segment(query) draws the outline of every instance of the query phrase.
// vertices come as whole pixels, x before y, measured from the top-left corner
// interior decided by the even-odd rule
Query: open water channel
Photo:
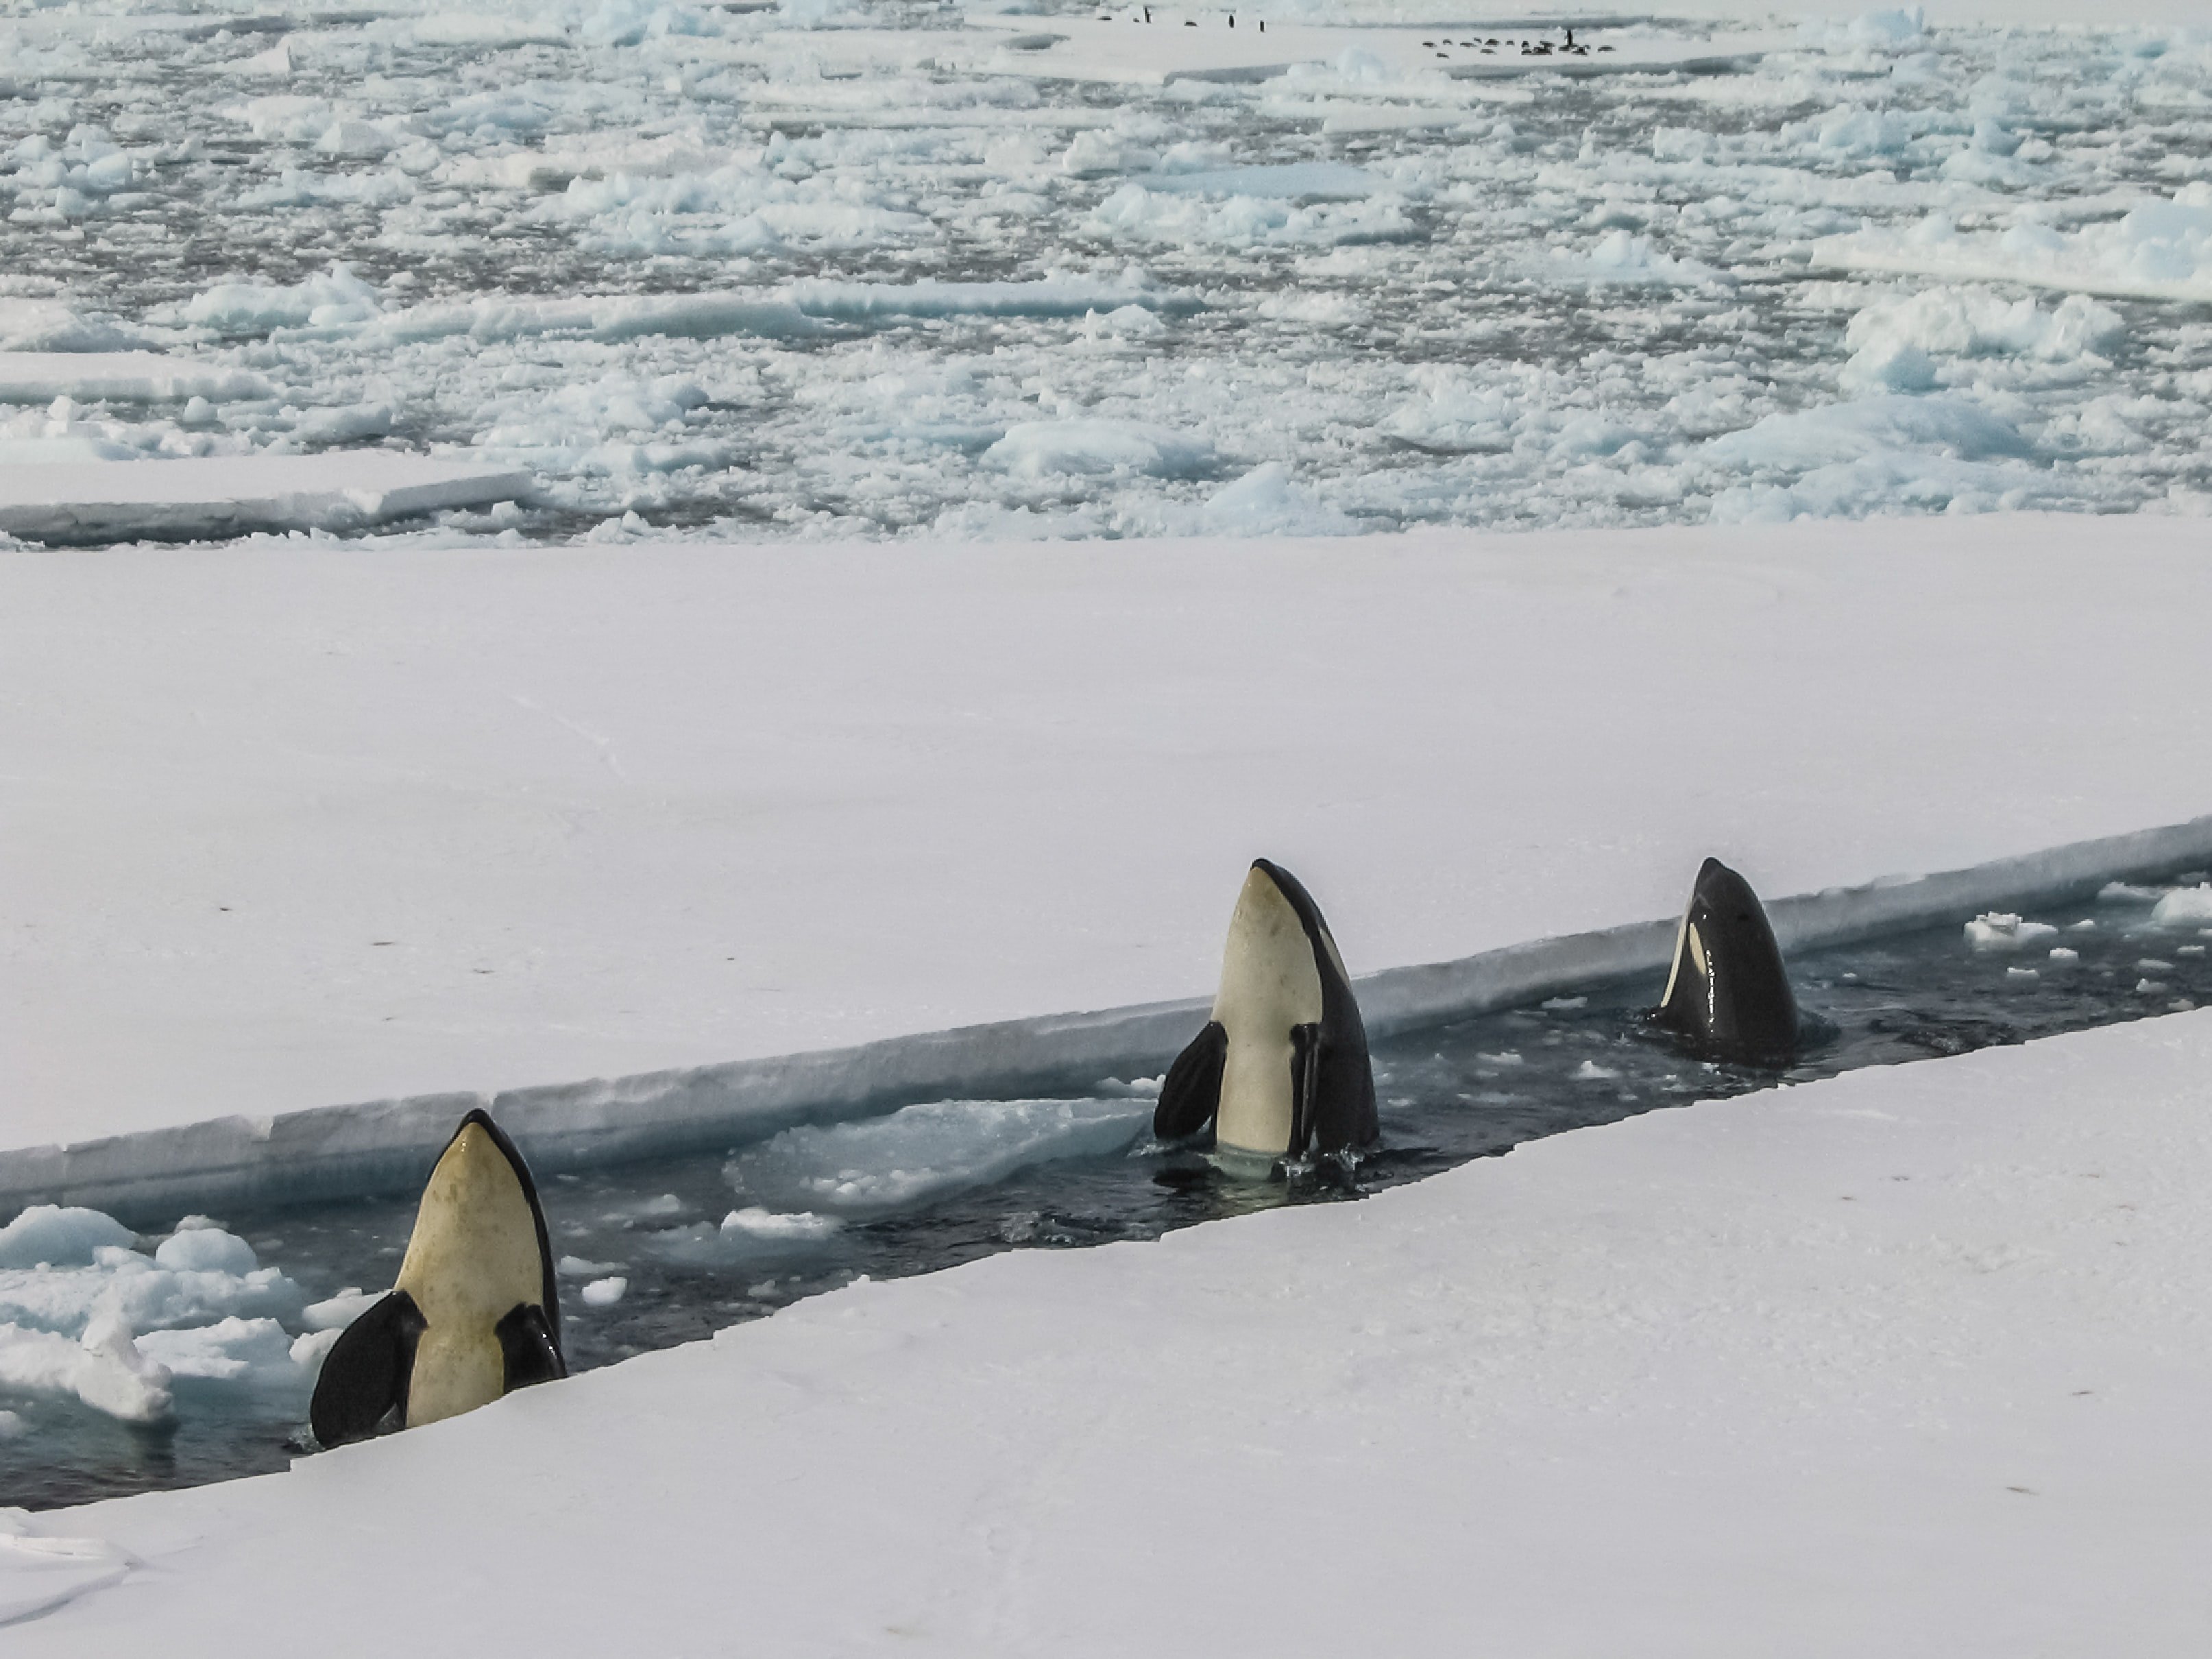
[[[1835,1026],[1833,1037],[1784,1072],[1690,1059],[1642,1023],[1661,985],[1630,980],[1376,1042],[1374,1052],[1383,1142],[1352,1172],[1310,1172],[1263,1182],[1226,1178],[1200,1156],[1152,1139],[1148,1085],[1113,1084],[1081,1100],[934,1102],[839,1126],[795,1129],[716,1155],[624,1164],[544,1181],[540,1193],[562,1273],[565,1335],[571,1369],[586,1370],[707,1335],[855,1279],[930,1273],[1007,1249],[1070,1248],[1138,1238],[1279,1205],[1352,1201],[1541,1136],[1603,1124],[1649,1110],[2185,1010],[2212,996],[2212,893],[2191,871],[2167,887],[2109,887],[2095,899],[2017,919],[1940,927],[1805,954],[1790,964],[1802,1006]],[[229,1308],[263,1318],[207,1327],[208,1342],[176,1358],[175,1410],[157,1424],[120,1421],[63,1392],[0,1393],[12,1429],[0,1442],[0,1504],[42,1507],[276,1469],[314,1448],[304,1422],[312,1366],[284,1357],[302,1325],[341,1323],[345,1292],[389,1285],[413,1221],[413,1194],[228,1215],[223,1224],[280,1275],[234,1279]],[[0,1319],[39,1301],[40,1273],[0,1272]]]

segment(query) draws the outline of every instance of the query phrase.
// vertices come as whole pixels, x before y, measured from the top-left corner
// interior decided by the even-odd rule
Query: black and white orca
[[[313,1395],[309,1419],[316,1438],[327,1447],[368,1437],[395,1414],[399,1426],[411,1427],[465,1413],[519,1388],[566,1376],[555,1267],[535,1187],[521,1156],[486,1112],[477,1109],[465,1118],[430,1173],[394,1289],[349,1325],[326,1358]]]
[[[1291,874],[1262,858],[1252,865],[1231,921],[1220,984],[1209,1023],[1175,1060],[1166,1076],[1154,1119],[1154,1134],[1164,1140],[1198,1135],[1211,1126],[1217,1148],[1275,1158],[1354,1150],[1374,1142],[1379,1133],[1372,1073],[1364,1024],[1340,951],[1314,899]]]
[[[1775,936],[1759,900],[1742,876],[1714,859],[1705,860],[1680,926],[1667,989],[1650,1020],[1706,1058],[1752,1065],[1782,1065],[1793,1058],[1813,1034],[1813,1028],[1800,1013]]]

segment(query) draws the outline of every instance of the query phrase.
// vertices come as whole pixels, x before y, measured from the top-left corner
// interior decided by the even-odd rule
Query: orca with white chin
[[[1211,1127],[1217,1150],[1275,1159],[1355,1151],[1376,1140],[1380,1128],[1365,1030],[1340,954],[1315,900],[1291,874],[1261,858],[1251,866],[1231,921],[1220,984],[1210,1021],[1168,1069],[1154,1118],[1154,1134],[1164,1141],[1197,1136]]]
[[[1754,1066],[1785,1066],[1828,1030],[1825,1024],[1800,1013],[1778,945],[1760,901],[1743,877],[1715,859],[1707,858],[1698,873],[1689,903],[1680,925],[1670,976],[1660,1003],[1647,1018],[1703,1058]]]
[[[520,1153],[485,1111],[476,1109],[465,1118],[431,1171],[393,1291],[353,1321],[327,1355],[313,1395],[309,1416],[315,1437],[326,1447],[369,1437],[393,1417],[400,1427],[413,1427],[471,1411],[517,1389],[566,1376],[555,1266],[534,1183]]]

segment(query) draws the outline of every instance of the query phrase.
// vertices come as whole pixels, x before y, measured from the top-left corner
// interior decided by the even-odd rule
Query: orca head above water
[[[1379,1132],[1364,1027],[1342,957],[1317,904],[1302,884],[1284,868],[1261,858],[1250,866],[1231,921],[1219,986],[1210,1021],[1169,1069],[1154,1121],[1155,1134],[1166,1140],[1212,1133],[1217,1148],[1269,1159],[1350,1151],[1371,1143]]]
[[[310,1424],[319,1442],[330,1447],[375,1434],[391,1419],[407,1428],[472,1410],[520,1387],[566,1376],[556,1280],[549,1237],[534,1183],[520,1152],[480,1108],[466,1115],[429,1173],[394,1289],[349,1324],[325,1358],[311,1402]]]
[[[1667,989],[1649,1018],[1706,1058],[1755,1065],[1785,1065],[1802,1047],[1806,1028],[1790,988],[1779,947],[1759,899],[1742,875],[1710,857],[1701,867],[1680,923]]]

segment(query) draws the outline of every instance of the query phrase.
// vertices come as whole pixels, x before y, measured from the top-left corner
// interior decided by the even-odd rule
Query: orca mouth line
[[[928,1273],[1015,1248],[1065,1248],[1138,1238],[1260,1208],[1359,1198],[1538,1138],[1674,1105],[2145,1018],[2212,1000],[2212,892],[2193,870],[2167,884],[2109,887],[2095,899],[1802,953],[1788,963],[1800,1008],[1826,1030],[1785,1066],[1736,1065],[1698,1059],[1647,1018],[1662,988],[1655,978],[1596,982],[1538,1003],[1376,1040],[1371,1047],[1382,1138],[1347,1165],[1324,1160],[1273,1181],[1235,1178],[1203,1154],[1152,1139],[1152,1091],[1144,1085],[1099,1088],[1083,1098],[935,1102],[836,1126],[793,1129],[724,1154],[659,1159],[554,1176],[539,1188],[559,1278],[568,1364],[578,1371],[709,1334],[851,1281]],[[179,1371],[174,1414],[152,1426],[121,1421],[58,1394],[0,1395],[16,1420],[0,1504],[43,1508],[279,1469],[311,1446],[306,1382],[270,1359],[234,1382]],[[290,1283],[295,1300],[276,1346],[300,1330],[298,1304],[390,1282],[415,1218],[412,1195],[229,1212],[228,1229]],[[9,1282],[38,1277],[0,1272],[0,1322],[9,1319]]]

